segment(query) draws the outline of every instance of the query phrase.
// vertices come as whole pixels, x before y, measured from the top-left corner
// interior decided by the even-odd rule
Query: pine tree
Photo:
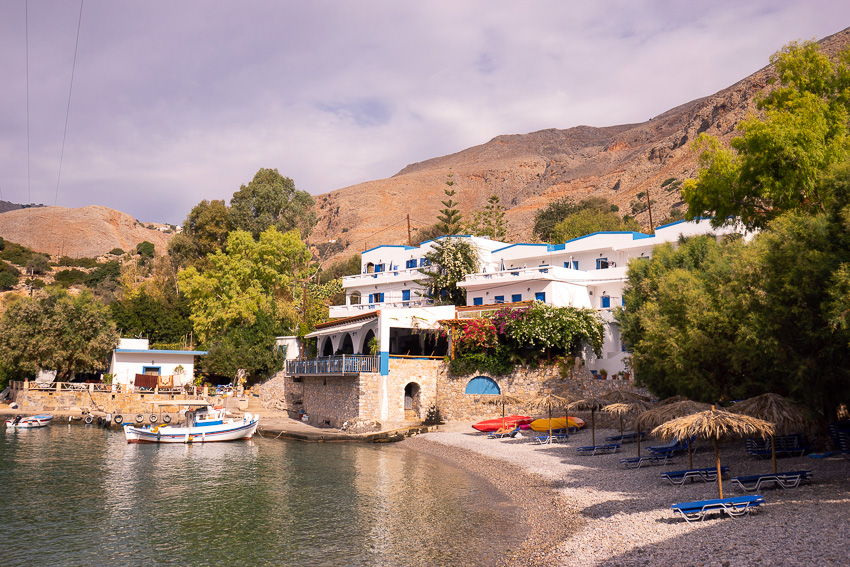
[[[446,185],[450,188],[443,190],[448,199],[440,202],[446,207],[440,210],[441,215],[436,216],[439,221],[436,226],[441,234],[448,236],[455,235],[461,232],[462,224],[462,216],[456,205],[460,203],[453,200],[456,192],[453,188],[454,183],[453,178],[453,173],[450,171],[447,177]]]
[[[495,240],[505,240],[507,236],[507,225],[504,216],[504,208],[500,203],[500,198],[496,195],[491,195],[486,206],[482,209],[475,212],[473,216],[473,221],[468,225],[467,229],[469,233],[475,236],[487,236]]]

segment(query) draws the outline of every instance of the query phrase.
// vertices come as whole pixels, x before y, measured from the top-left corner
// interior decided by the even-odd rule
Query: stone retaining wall
[[[42,412],[86,410],[117,414],[144,414],[151,413],[152,407],[149,402],[179,399],[202,399],[201,395],[197,397],[185,395],[141,393],[70,391],[20,390],[13,390],[13,398],[22,411]]]

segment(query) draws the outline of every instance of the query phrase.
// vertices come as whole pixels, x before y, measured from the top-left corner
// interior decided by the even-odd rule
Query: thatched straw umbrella
[[[612,403],[600,397],[590,396],[577,401],[573,402],[568,405],[569,410],[591,411],[592,437],[592,444],[596,446],[595,439],[595,412]]]
[[[681,439],[694,437],[713,441],[716,462],[719,497],[723,499],[721,469],[719,454],[719,443],[720,439],[754,436],[765,437],[774,434],[774,426],[769,422],[743,415],[715,409],[712,405],[712,409],[672,420],[665,423],[655,428],[652,433],[666,439],[673,438]]]
[[[774,424],[777,433],[786,434],[797,432],[807,424],[807,418],[794,402],[778,394],[766,393],[734,404],[727,409],[731,412],[757,418]],[[773,473],[777,473],[777,467],[774,435],[770,435],[772,454]]]
[[[490,395],[479,402],[482,403],[492,405],[501,405],[502,413],[502,429],[505,430],[505,408],[506,404],[523,404],[523,399],[502,392],[497,395]]]
[[[711,409],[711,405],[682,398],[681,400],[661,405],[663,402],[656,407],[645,412],[638,416],[637,423],[639,428],[647,430],[658,426],[668,421],[697,413]],[[692,450],[690,440],[690,436],[687,440],[689,463],[689,468],[693,469]]]
[[[623,402],[611,404],[602,408],[605,411],[618,416],[622,422],[623,417],[632,414],[639,414],[652,408],[654,405],[647,401],[638,399],[631,402]],[[637,456],[640,456],[641,439],[640,438],[641,428],[637,425]]]
[[[526,406],[535,409],[547,409],[548,413],[549,433],[550,440],[552,436],[552,409],[566,408],[569,404],[569,400],[564,397],[556,395],[550,392],[546,392],[537,397],[526,402]],[[569,425],[567,419],[566,428]]]
[[[682,401],[692,401],[684,396],[679,395],[675,395],[664,399],[658,402],[658,405],[661,406],[670,404]]]
[[[602,399],[606,400],[608,404],[629,403],[640,401],[648,402],[649,398],[630,391],[615,388],[602,396]],[[620,435],[623,435],[623,417],[622,413],[619,417],[619,425]]]

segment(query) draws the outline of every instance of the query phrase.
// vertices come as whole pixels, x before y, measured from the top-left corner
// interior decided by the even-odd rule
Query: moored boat
[[[568,419],[569,423],[567,427],[567,418],[565,417],[552,418],[550,426],[550,420],[545,418],[535,420],[530,423],[530,427],[533,431],[540,432],[544,432],[551,429],[554,430],[569,428],[582,429],[585,425],[584,420],[570,415]]]
[[[50,414],[39,414],[41,415],[29,416],[23,416],[19,415],[10,420],[6,420],[6,424],[7,428],[16,428],[20,429],[45,427],[50,423],[54,416]]]
[[[515,427],[518,425],[527,425],[534,419],[529,416],[512,415],[502,418],[496,418],[482,421],[475,424],[472,427],[477,430],[483,432],[492,432],[504,427]]]
[[[187,406],[184,423],[140,426],[124,424],[124,434],[128,443],[200,443],[251,439],[258,425],[258,416],[246,412],[242,418],[227,417],[224,408],[216,407],[204,400],[173,400],[151,402],[155,407],[170,406]]]

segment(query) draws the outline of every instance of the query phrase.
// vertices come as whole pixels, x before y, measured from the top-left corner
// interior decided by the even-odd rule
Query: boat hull
[[[258,417],[252,417],[251,419],[229,420],[219,424],[187,427],[164,425],[156,427],[136,427],[132,425],[124,425],[125,437],[128,443],[201,443],[246,440],[251,438],[255,432],[258,425]]]
[[[540,432],[544,432],[550,430],[550,419],[536,419],[530,423],[530,427],[533,431]],[[567,418],[563,417],[551,418],[551,430],[562,429],[567,428]],[[568,428],[583,428],[585,424],[582,419],[571,416],[570,415]]]
[[[19,421],[11,420],[7,420],[6,423],[7,428],[13,428],[24,429],[45,427],[53,420],[53,415],[43,414],[23,418]]]

